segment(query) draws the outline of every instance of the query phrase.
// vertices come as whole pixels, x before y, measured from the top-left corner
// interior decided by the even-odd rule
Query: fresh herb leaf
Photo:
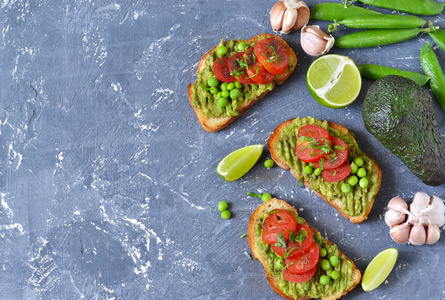
[[[277,236],[278,243],[275,243],[275,246],[283,248],[286,248],[287,246],[285,239],[282,233],[280,231]]]
[[[289,251],[285,251],[284,256],[283,254],[283,259],[284,259],[288,258],[293,251],[296,250],[300,249],[300,247],[292,247]]]
[[[297,243],[301,244],[306,238],[307,233],[306,230],[302,230],[295,233],[291,232],[290,236],[289,241],[293,242],[297,242]]]
[[[336,176],[337,174],[337,172],[335,170],[333,173],[333,176]]]
[[[241,239],[247,236],[247,233],[245,233],[241,235],[238,237]]]
[[[335,149],[340,149],[344,151],[345,151],[346,147],[344,146],[335,145],[334,148]]]
[[[271,211],[267,213],[268,215],[273,214],[278,212],[280,210],[274,210],[276,211]]]
[[[298,184],[301,189],[303,186],[303,181],[300,179]]]
[[[248,195],[254,197],[260,197],[261,199],[262,195],[263,194],[256,194],[252,192],[248,192]]]
[[[323,170],[324,158],[322,158],[319,160],[320,170]]]
[[[254,77],[258,75],[259,69],[258,67],[254,67],[256,71],[256,73],[254,75],[247,77],[249,79]]]
[[[294,264],[296,263],[294,262],[287,264],[284,269],[285,269]]]
[[[271,44],[270,49],[272,52],[272,54],[267,61],[267,62],[271,63],[269,62],[273,62],[277,60],[278,58],[277,54],[273,45],[272,46]]]

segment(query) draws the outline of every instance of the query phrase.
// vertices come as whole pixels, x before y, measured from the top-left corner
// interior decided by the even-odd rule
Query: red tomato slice
[[[317,266],[316,266],[310,270],[307,271],[307,272],[300,274],[292,274],[287,268],[282,271],[283,278],[287,281],[292,282],[300,283],[309,281],[314,275],[317,269]]]
[[[259,84],[268,84],[272,82],[275,76],[267,71],[264,67],[259,61],[260,60],[256,60],[254,64],[250,66],[247,70],[247,75],[255,82]]]
[[[287,69],[289,64],[289,56],[285,48],[277,39],[273,38],[267,38],[258,42],[254,47],[254,53],[257,58],[262,64],[266,69],[269,72],[275,75],[279,75],[284,73]]]
[[[351,168],[347,160],[345,163],[335,169],[325,170],[322,171],[322,175],[323,179],[327,182],[336,182],[341,180],[347,177],[351,172]]]
[[[221,81],[224,82],[232,82],[236,81],[236,78],[230,75],[230,70],[228,67],[228,60],[226,57],[222,57],[215,60],[212,67],[214,75]]]
[[[310,250],[306,253],[299,256],[295,256],[289,257],[285,259],[285,264],[290,272],[294,274],[302,274],[316,267],[319,257],[319,249],[316,243],[312,243]]]
[[[326,154],[320,149],[316,149],[313,147],[318,147],[324,145],[326,140],[330,141],[330,137],[328,132],[324,129],[318,126],[314,125],[305,125],[300,128],[298,132],[297,139],[296,154],[298,158],[302,161],[307,162],[316,162]]]
[[[291,231],[296,232],[297,224],[294,215],[290,212],[286,210],[276,210],[276,212],[269,215],[265,220],[263,224],[262,231],[262,240],[264,243],[273,244],[278,242],[277,237],[279,232],[283,234],[285,241],[289,240],[290,233]]]
[[[296,241],[291,242],[289,239],[286,239],[286,248],[279,247],[274,244],[271,245],[272,249],[280,256],[283,257],[286,255],[287,257],[292,256],[298,256],[303,254],[309,251],[311,246],[313,243],[313,236],[311,231],[308,227],[303,224],[296,224],[296,230],[292,232],[296,233],[298,237],[300,231],[307,231],[304,240],[300,243]]]
[[[248,53],[246,53],[247,51],[245,52],[241,52],[233,54],[228,60],[228,66],[232,76],[236,77],[236,78],[240,83],[247,84],[251,84],[255,83],[252,79],[248,78],[246,68],[249,64],[251,62],[249,57],[250,57]]]
[[[347,160],[348,154],[348,146],[340,139],[335,137],[331,137],[331,147],[334,151],[334,153],[329,153],[331,154],[324,155],[323,168],[327,170],[336,168],[340,166]],[[320,161],[318,161],[314,163],[317,168],[321,167],[320,166]]]

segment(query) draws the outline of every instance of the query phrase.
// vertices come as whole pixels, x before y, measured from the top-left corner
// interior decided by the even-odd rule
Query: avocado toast
[[[297,210],[284,201],[275,198],[269,200],[257,208],[251,216],[248,226],[248,242],[254,258],[260,261],[265,269],[267,279],[272,289],[279,295],[284,298],[289,300],[319,298],[332,300],[337,299],[356,287],[361,278],[361,274],[353,262],[342,253],[337,247],[327,240],[323,238],[317,230],[311,226],[302,218],[298,216]],[[297,222],[305,225],[311,230],[314,241],[320,249],[325,249],[326,251],[324,258],[328,259],[332,256],[336,256],[339,260],[339,264],[328,271],[323,271],[320,266],[320,260],[317,264],[315,273],[309,281],[299,283],[286,281],[282,274],[285,269],[280,267],[278,261],[281,259],[270,246],[262,241],[263,222],[268,216],[276,210],[285,210],[293,214]],[[329,284],[323,285],[319,283],[320,277],[326,274],[330,275],[332,271],[338,272],[339,276],[337,279],[330,279]]]
[[[348,219],[353,223],[362,223],[370,212],[381,184],[382,174],[379,166],[375,160],[362,152],[354,138],[353,133],[343,126],[332,122],[321,121],[311,117],[305,118],[298,118],[289,120],[279,125],[274,131],[269,138],[268,145],[269,150],[274,161],[283,169],[290,169],[291,173],[297,180],[301,180],[305,186],[312,189],[321,198],[337,210],[340,214]],[[363,159],[364,163],[363,167],[366,171],[369,184],[366,188],[361,188],[358,184],[352,187],[352,190],[348,193],[341,192],[341,184],[346,182],[345,179],[335,182],[325,182],[321,176],[305,173],[304,168],[308,165],[314,167],[314,163],[307,163],[302,161],[297,157],[295,152],[297,140],[297,136],[299,128],[309,124],[316,125],[323,128],[328,131],[330,135],[334,136],[342,140],[347,144],[349,149],[348,158],[350,162],[359,157]]]
[[[193,85],[189,83],[188,90],[189,102],[193,108],[198,119],[205,130],[209,132],[214,132],[225,128],[248,110],[253,104],[261,99],[275,88],[275,85],[279,85],[285,82],[293,73],[297,65],[297,58],[295,53],[283,39],[274,35],[268,34],[260,34],[248,40],[234,40],[222,41],[202,57],[197,68],[197,78]],[[210,78],[214,76],[212,68],[213,64],[218,57],[217,50],[218,47],[224,45],[228,50],[227,56],[236,53],[237,45],[243,42],[252,47],[260,41],[267,38],[273,38],[280,42],[284,47],[289,57],[289,65],[286,71],[280,75],[276,75],[271,83],[267,84],[252,84],[244,85],[241,89],[241,95],[238,99],[230,101],[226,107],[222,108],[217,105],[217,95],[214,95],[202,88],[202,83],[204,83]]]

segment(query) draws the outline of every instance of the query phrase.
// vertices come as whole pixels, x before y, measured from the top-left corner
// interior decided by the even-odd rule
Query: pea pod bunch
[[[430,86],[436,98],[442,107],[445,109],[445,75],[440,65],[439,61],[428,41],[421,51],[420,56],[422,67],[426,75],[430,77]]]

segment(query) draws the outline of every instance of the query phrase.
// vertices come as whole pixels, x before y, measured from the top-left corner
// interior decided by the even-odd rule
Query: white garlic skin
[[[409,239],[410,232],[412,227],[412,225],[408,223],[404,223],[402,224],[393,226],[390,230],[390,235],[392,239],[396,242],[400,244],[403,244],[408,243]]]
[[[416,215],[422,210],[426,208],[430,202],[430,196],[424,192],[422,192],[420,191],[415,194],[412,202],[409,207],[410,212],[415,215]]]
[[[323,32],[318,25],[313,25],[311,26],[304,26],[301,32],[300,41],[301,46],[305,52],[307,54],[311,56],[319,56],[328,53],[333,46],[335,42],[335,38]]]
[[[436,225],[428,225],[428,227],[426,231],[426,243],[431,245],[432,244],[436,243],[440,238],[440,230],[438,226]]]
[[[408,211],[408,205],[405,200],[398,196],[397,196],[393,198],[388,202],[388,210],[394,210],[400,212],[406,212],[407,209]]]
[[[417,223],[415,224],[414,224],[410,232],[409,237],[409,243],[413,245],[419,246],[424,244],[426,240],[426,232],[425,228],[422,224],[418,223]]]
[[[306,25],[309,20],[310,16],[310,11],[307,5],[303,1],[293,0],[280,0],[274,4],[271,10],[270,15],[270,22],[273,30],[277,31],[281,29],[281,33],[286,34],[297,30]]]
[[[406,214],[398,211],[392,210],[388,210],[385,214],[385,223],[390,227],[395,226],[393,225],[398,225],[404,222],[406,218]]]

